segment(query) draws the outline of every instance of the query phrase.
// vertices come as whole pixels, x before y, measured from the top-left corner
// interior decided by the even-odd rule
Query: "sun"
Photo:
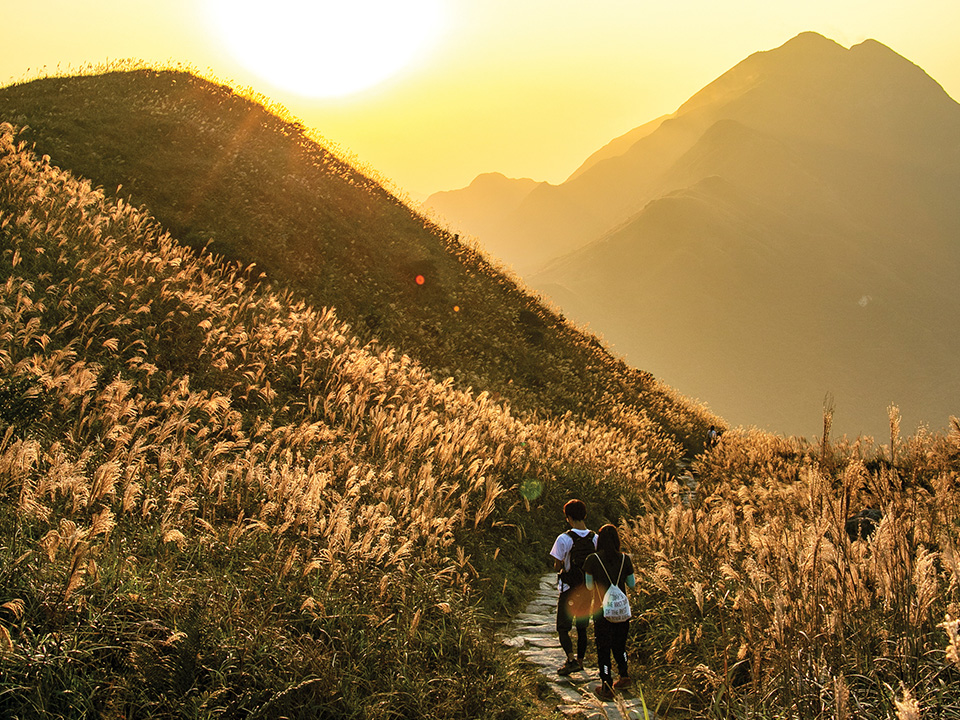
[[[407,66],[438,37],[443,23],[442,0],[260,0],[205,0],[207,20],[232,56],[248,70],[277,88],[308,97],[338,97],[358,92],[379,84]]]

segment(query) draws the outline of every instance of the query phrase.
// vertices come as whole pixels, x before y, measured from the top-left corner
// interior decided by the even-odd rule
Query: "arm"
[[[560,572],[564,570],[566,557],[569,552],[572,542],[565,534],[561,534],[555,541],[550,551],[549,555],[555,572]]]
[[[594,586],[593,574],[584,573],[584,578],[585,584],[588,590],[592,590]]]
[[[635,575],[631,573],[626,579],[626,585],[631,588],[635,587],[636,581]]]

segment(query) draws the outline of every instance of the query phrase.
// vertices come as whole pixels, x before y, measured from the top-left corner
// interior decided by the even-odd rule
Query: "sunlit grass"
[[[948,437],[923,433],[901,441],[895,421],[891,444],[877,448],[869,441],[822,441],[818,447],[756,431],[732,431],[694,466],[701,484],[688,504],[675,485],[648,514],[629,523],[625,541],[642,573],[642,647],[638,647],[662,696],[662,706],[693,708],[712,717],[887,717],[908,711],[915,703],[948,717],[960,710],[956,671],[943,651],[956,610],[958,582],[958,464],[960,437],[956,430]],[[850,538],[845,521],[865,508],[878,508],[884,515],[869,539]]]
[[[0,449],[3,543],[2,649],[5,671],[0,706],[23,717],[237,715],[268,706],[268,716],[344,716],[521,717],[536,683],[499,647],[479,613],[479,601],[506,587],[511,567],[531,561],[522,545],[533,520],[568,491],[605,497],[613,514],[646,488],[681,450],[635,409],[617,407],[615,424],[515,415],[507,404],[438,380],[408,356],[360,342],[335,314],[259,283],[248,270],[180,246],[144,213],[31,156],[7,124],[0,135],[0,265],[0,372],[4,379]],[[495,585],[480,570],[503,563]],[[520,494],[520,485],[533,482],[539,492]]]
[[[33,155],[11,126],[3,125],[0,139],[0,711],[22,717],[535,717],[543,687],[492,635],[490,615],[515,611],[542,570],[563,500],[582,496],[596,519],[617,520],[640,577],[629,653],[648,704],[667,716],[840,718],[957,714],[958,431],[901,438],[897,408],[890,408],[890,437],[884,445],[831,439],[829,412],[818,444],[737,429],[693,464],[700,485],[692,495],[676,481],[676,461],[699,450],[712,414],[610,357],[600,344],[537,305],[475,250],[424,219],[418,220],[465,269],[457,281],[484,312],[455,327],[430,305],[400,307],[384,277],[339,265],[327,279],[332,302],[325,307],[300,285],[266,281],[284,277],[282,262],[267,277],[249,263],[182,246],[150,215]],[[290,158],[246,120],[225,132],[200,104],[178,103],[153,90],[139,96],[137,108],[222,146],[225,183],[243,197],[264,170],[252,157]],[[410,215],[366,211],[385,197],[381,186],[313,145],[293,124],[277,123],[322,173],[292,173],[311,196],[335,191],[318,177],[347,178],[329,202],[355,206],[382,253],[404,242],[389,229]],[[269,209],[232,207],[221,197],[204,222],[229,210],[272,241]],[[869,540],[849,539],[846,520],[867,507],[884,514]],[[384,312],[375,339],[357,308],[365,297]],[[210,226],[216,251],[242,248],[225,225]],[[479,361],[460,351],[452,336],[484,352]],[[236,106],[204,84],[221,109]]]

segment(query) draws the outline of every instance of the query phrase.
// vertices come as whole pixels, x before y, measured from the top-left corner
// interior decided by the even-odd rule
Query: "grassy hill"
[[[638,571],[628,652],[634,677],[660,718],[906,717],[916,707],[948,718],[960,714],[960,564],[960,428],[900,438],[898,409],[891,407],[889,445],[832,441],[828,411],[818,445],[737,429],[695,457],[696,492],[664,471],[700,444],[683,436],[710,418],[550,315],[473,253],[256,105],[189,76],[146,73],[89,78],[91,82],[195,84],[179,103],[159,102],[163,113],[190,116],[192,92],[287,130],[244,144],[251,164],[288,134],[319,160],[300,176],[351,206],[321,205],[343,227],[378,227],[384,217],[406,218],[442,273],[442,287],[395,281],[391,267],[357,266],[351,271],[396,304],[372,342],[360,291],[334,271],[326,289],[341,293],[352,323],[282,274],[299,256],[350,264],[347,252],[310,234],[296,253],[252,234],[242,243],[211,234],[228,260],[184,246],[155,216],[30,150],[86,142],[78,102],[95,115],[122,112],[78,92],[64,108],[36,101],[35,116],[62,130],[0,131],[0,716],[26,718],[540,718],[553,716],[548,688],[495,636],[498,620],[517,609],[545,568],[548,545],[563,525],[558,508],[571,495],[587,501],[591,527],[615,521]],[[130,160],[116,153],[103,166],[144,163],[144,182],[178,197],[206,198],[194,176],[149,172],[130,135]],[[440,310],[454,277],[484,313],[459,327]],[[511,363],[548,361],[557,363],[560,382],[537,385],[502,369]],[[477,374],[474,390],[410,356],[417,353]],[[252,191],[236,200],[245,218],[283,226]],[[414,241],[400,234],[375,258],[410,258]],[[415,342],[427,316],[444,330],[421,350]],[[70,80],[52,79],[2,92],[59,88],[69,96]],[[850,534],[852,516],[867,508],[880,520]],[[262,277],[243,251],[278,263]],[[90,143],[82,157],[107,157],[116,145]],[[503,353],[489,368],[467,352]],[[355,243],[380,242],[374,232]]]
[[[375,339],[420,361],[440,378],[452,377],[457,387],[489,391],[521,410],[603,418],[608,396],[646,413],[673,440],[696,452],[709,424],[718,420],[679,398],[649,375],[612,358],[593,337],[574,328],[452,234],[424,219],[379,185],[305,135],[301,126],[224,87],[185,73],[142,70],[85,77],[49,78],[0,89],[0,118],[25,128],[22,137],[59,165],[148,210],[180,242],[246,266],[255,264],[254,274],[282,284],[318,307],[331,306],[362,340]]]
[[[590,502],[596,517],[614,519],[640,502],[644,487],[698,446],[710,415],[609,355],[595,339],[569,326],[457,239],[416,214],[374,182],[303,135],[302,128],[219,86],[183,73],[137,71],[76,78],[53,78],[4,89],[0,115],[25,127],[4,126],[2,211],[5,341],[2,376],[4,532],[7,674],[3,707],[22,716],[228,716],[366,716],[439,717],[525,716],[539,688],[494,642],[488,615],[513,610],[539,576],[564,500],[575,494]]]
[[[511,608],[539,576],[562,502],[572,493],[585,497],[597,518],[616,518],[632,506],[677,448],[638,412],[619,406],[620,427],[566,418],[521,418],[485,393],[464,393],[400,353],[362,343],[331,311],[314,308],[288,291],[262,285],[245,269],[181,246],[148,215],[29,154],[7,124],[0,130],[0,231],[2,235],[0,302],[0,494],[3,679],[0,683],[0,711],[20,717],[524,717],[537,685],[494,641],[488,614]]]

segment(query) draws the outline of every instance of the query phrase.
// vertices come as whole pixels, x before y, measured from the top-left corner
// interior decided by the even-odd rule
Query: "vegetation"
[[[0,464],[4,668],[0,710],[19,717],[135,716],[523,717],[536,683],[498,647],[485,614],[515,606],[527,583],[539,578],[547,535],[564,497],[576,492],[615,519],[681,450],[643,416],[627,408],[617,408],[620,425],[515,417],[508,406],[437,381],[403,354],[362,345],[334,315],[250,280],[250,272],[181,247],[148,216],[31,156],[6,124],[0,136],[0,223],[4,284],[0,286],[2,386]]]
[[[358,338],[406,353],[442,379],[451,377],[457,388],[485,390],[522,411],[574,416],[606,421],[611,402],[638,409],[692,453],[699,451],[707,427],[720,419],[674,394],[650,376],[611,356],[592,335],[577,330],[467,244],[409,208],[375,181],[338,157],[297,122],[225,87],[184,72],[143,69],[75,77],[51,77],[0,89],[0,118],[23,128],[21,136],[58,165],[146,209],[180,242],[246,266],[255,265],[252,275],[285,286],[316,307],[332,307]]]
[[[650,511],[628,522],[625,542],[642,574],[636,651],[659,691],[661,707],[693,709],[707,717],[873,718],[958,717],[960,713],[957,654],[958,580],[960,423],[956,421],[948,437],[920,432],[905,442],[899,436],[899,411],[891,406],[891,444],[877,449],[865,441],[829,443],[829,413],[823,441],[816,447],[754,431],[729,432],[694,464],[701,483],[694,495],[684,495],[675,481],[664,496],[652,498]],[[880,522],[852,523],[850,519],[870,508]]]
[[[704,451],[702,428],[717,419],[607,355],[598,344],[545,310],[475,253],[390,198],[381,187],[293,133],[323,171],[289,165],[315,193],[343,193],[325,209],[359,243],[381,243],[388,270],[374,259],[341,278],[350,253],[309,242],[269,254],[268,205],[237,220],[237,233],[263,232],[268,241],[229,233],[227,205],[187,212],[181,229],[198,247],[185,247],[149,212],[37,157],[31,147],[52,143],[77,162],[125,145],[136,132],[79,153],[68,146],[79,111],[52,96],[74,92],[62,78],[35,87],[58,91],[17,118],[39,123],[28,133],[0,126],[0,716],[23,718],[317,718],[539,718],[551,715],[545,683],[496,640],[497,622],[518,609],[543,571],[563,500],[581,496],[591,507],[591,523],[617,522],[639,573],[629,654],[648,704],[665,717],[863,718],[960,716],[957,622],[960,424],[947,437],[923,432],[903,441],[894,407],[889,445],[830,440],[829,416],[818,445],[738,428]],[[138,79],[191,87],[176,103],[154,89],[142,96],[194,132],[207,132],[191,97],[215,97],[226,125],[237,97],[183,75],[144,73]],[[430,296],[389,278],[389,266],[417,256],[411,236],[430,254],[446,290]],[[180,198],[157,206],[170,213],[195,176],[144,149],[143,182]],[[273,147],[261,127],[290,128],[250,103],[244,155],[250,162]],[[321,288],[286,272],[297,257],[329,262],[327,307],[315,301]],[[116,108],[100,107],[101,82],[137,85],[135,74],[94,77],[88,107],[100,133]],[[871,533],[848,534],[847,519],[867,507],[883,515]],[[233,165],[205,197],[232,186],[242,209],[259,196],[235,183]],[[452,286],[479,309],[469,323],[448,312]],[[385,319],[375,337],[359,315],[364,291]],[[675,468],[695,452],[696,490],[679,481]],[[141,157],[127,150],[102,161],[101,173]],[[389,237],[387,215],[421,229]],[[534,383],[531,373],[553,364],[556,382]],[[339,217],[351,196],[364,211]],[[201,226],[220,244],[203,251]],[[329,306],[341,298],[353,323]],[[491,333],[480,360],[470,356]],[[433,321],[436,334],[417,335]]]

